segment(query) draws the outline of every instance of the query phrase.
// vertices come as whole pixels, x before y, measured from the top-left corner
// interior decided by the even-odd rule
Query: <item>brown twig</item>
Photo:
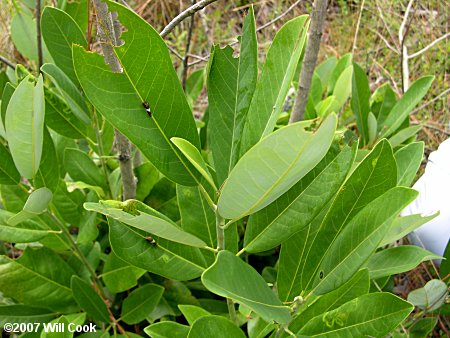
[[[182,82],[182,86],[185,91],[186,87],[186,86],[188,67],[189,53],[191,44],[194,27],[195,21],[195,13],[193,13],[190,18],[190,20],[187,37],[186,43],[185,54],[183,61],[183,66],[182,79],[181,77]],[[196,5],[196,0],[192,0],[192,6]]]
[[[197,3],[191,6],[182,12],[177,16],[160,32],[160,36],[164,38],[165,37],[171,32],[172,32],[174,28],[184,20],[189,17],[193,15],[198,11],[201,10],[211,3],[218,1],[219,0],[202,0]]]
[[[41,71],[41,67],[43,63],[43,55],[42,46],[41,29],[40,25],[41,17],[41,0],[36,0],[36,23],[37,43],[38,63],[38,70],[39,74]]]
[[[256,29],[256,32],[258,32],[270,26],[283,18],[298,6],[302,0],[298,0],[293,4],[284,12],[272,20]]]
[[[2,62],[13,69],[17,68],[16,67],[16,65],[12,62],[6,58],[0,55],[0,61]]]

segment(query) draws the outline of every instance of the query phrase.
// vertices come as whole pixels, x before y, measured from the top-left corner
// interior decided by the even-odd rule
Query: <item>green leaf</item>
[[[338,113],[344,105],[348,99],[352,91],[352,82],[353,66],[349,66],[343,71],[337,80],[333,91],[333,95],[335,99],[332,103],[328,109],[328,112],[333,112]],[[363,120],[366,121],[366,119]]]
[[[343,71],[347,68],[352,65],[352,54],[350,53],[346,53],[348,54],[343,55],[337,62],[330,76],[328,83],[328,95],[332,94],[333,93],[338,79],[341,75]]]
[[[39,168],[42,152],[45,105],[43,86],[43,79],[41,74],[35,87],[29,75],[18,85],[12,96],[7,108],[5,120],[5,126],[8,142],[13,159],[16,166],[21,175],[28,179],[33,178]]]
[[[57,311],[68,311],[73,310],[75,304],[70,286],[70,279],[73,273],[72,269],[68,266],[66,262],[52,251],[45,248],[35,249],[28,247],[18,259],[13,260],[5,256],[0,256],[0,288],[4,296],[12,298],[26,305],[45,307]]]
[[[409,303],[389,293],[371,293],[359,297],[343,305],[336,309],[316,317],[307,323],[299,332],[300,335],[305,335],[309,337],[331,337],[335,338],[346,337],[364,337],[368,336],[383,337],[397,327],[413,310],[413,306]]]
[[[128,324],[136,324],[144,320],[154,309],[158,304],[161,298],[164,291],[164,287],[154,284],[146,284],[136,289],[131,292],[123,302],[121,314],[121,320]]]
[[[36,22],[29,11],[22,11],[14,15],[11,22],[11,38],[18,51],[24,56],[29,59],[38,62],[38,54],[36,34]],[[44,42],[42,44],[43,58],[45,62],[51,62],[52,60],[50,56],[46,46]]]
[[[64,165],[67,171],[71,178],[75,181],[81,181],[90,185],[94,186],[98,186],[104,188],[107,186],[103,175],[100,169],[86,153],[74,148],[66,148],[64,155]]]
[[[324,91],[326,89],[332,73],[337,63],[337,59],[333,56],[328,58],[316,67],[316,68],[315,72],[320,79],[321,81],[321,85]]]
[[[189,331],[188,338],[208,338],[212,337],[219,338],[245,338],[245,334],[237,326],[227,319],[219,316],[206,316],[198,319],[192,326]]]
[[[438,318],[434,317],[427,317],[420,319],[416,322],[415,322],[413,326],[408,330],[410,338],[425,338],[429,337],[429,335],[433,330],[437,323]]]
[[[60,180],[59,185],[56,191],[53,196],[52,203],[56,210],[55,210],[66,223],[73,224],[79,226],[80,224],[81,218],[83,211],[83,207],[82,207],[85,197],[83,193],[78,190],[71,191],[70,193],[67,189],[66,183],[62,180]]]
[[[19,183],[20,179],[20,174],[17,170],[14,164],[13,159],[8,149],[0,142],[0,184],[7,185],[15,185]]]
[[[330,246],[325,255],[313,282],[314,290],[314,294],[324,294],[333,290],[348,281],[353,275],[369,258],[375,251],[384,236],[392,221],[392,219],[417,197],[418,193],[414,190],[402,187],[395,187],[383,194],[365,206],[345,227]]]
[[[242,156],[263,137],[271,133],[281,112],[304,47],[309,22],[307,16],[303,15],[293,19],[288,22],[278,31],[268,52],[265,64],[258,82],[249,108],[242,135],[240,154]]]
[[[162,214],[140,202],[135,200],[130,200],[123,203],[119,202],[116,207],[110,206],[109,201],[105,201],[98,203],[85,203],[84,207],[86,210],[98,212],[116,220],[156,236],[172,241],[197,247],[204,247],[207,245],[203,241],[191,234],[186,232],[179,228],[177,224],[173,222]]]
[[[65,328],[63,329],[59,329],[53,330],[49,329],[47,332],[44,328],[41,332],[40,338],[72,338],[74,334],[74,333],[69,331],[68,329],[69,323],[68,319],[64,316],[62,316],[52,321],[51,321],[50,325],[53,324],[58,325],[57,327]]]
[[[12,243],[31,243],[39,241],[46,237],[52,233],[60,233],[57,231],[49,230],[41,228],[38,223],[31,223],[24,221],[26,222],[21,222],[21,224],[17,226],[10,226],[0,223],[0,240]]]
[[[212,177],[210,173],[207,165],[199,150],[193,145],[188,141],[181,138],[174,137],[170,139],[189,161],[200,173],[215,190],[217,190]]]
[[[407,300],[412,303],[421,309],[428,311],[432,311],[437,309],[443,305],[445,301],[448,294],[448,288],[445,282],[436,279],[432,279],[426,283],[424,287],[415,290],[409,293]]]
[[[395,105],[390,112],[384,123],[384,126],[382,132],[382,137],[388,137],[392,135],[401,125],[406,118],[408,118],[409,114],[414,107],[419,103],[426,94],[431,86],[435,76],[426,76],[415,81],[407,91]]]
[[[227,178],[229,173],[239,159],[239,150],[245,121],[256,86],[258,74],[258,50],[254,12],[251,6],[249,12],[244,21],[243,31],[241,39],[241,47],[239,59],[232,56],[233,50],[230,46],[221,50],[218,45],[213,47],[209,68],[208,81],[209,118],[208,131],[210,135],[210,146],[217,175],[217,180],[220,185]]]
[[[57,314],[57,313],[47,309],[35,307],[24,305],[2,305],[0,308],[0,327],[3,327],[5,323],[45,323],[53,319]]]
[[[55,86],[60,95],[67,103],[74,115],[86,125],[90,124],[89,110],[87,105],[86,100],[81,94],[75,84],[61,69],[56,66],[52,64],[44,64],[41,69],[51,80]]]
[[[336,115],[330,115],[316,132],[312,133],[304,130],[311,122],[298,122],[287,126],[266,137],[242,157],[232,171],[222,190],[218,203],[218,212],[225,218],[236,220],[260,210],[281,196],[318,164],[328,151],[334,136],[337,120]]]
[[[123,69],[122,73],[113,73],[100,55],[87,52],[81,47],[73,46],[73,56],[76,73],[87,97],[107,120],[141,150],[144,155],[166,176],[177,183],[185,185],[194,185],[198,183],[192,172],[192,167],[172,144],[169,138],[178,137],[185,139],[199,149],[199,139],[193,116],[174,68],[167,48],[162,38],[148,23],[131,10],[113,2],[108,2],[109,11],[117,12],[121,24],[127,29],[121,36],[124,43],[118,47],[112,48]],[[148,116],[141,103],[148,102],[152,113],[152,119]]]
[[[205,82],[205,69],[202,68],[195,71],[191,73],[187,79],[186,84],[186,93],[189,99],[192,108],[192,105],[197,99],[200,95],[203,90],[203,89]]]
[[[387,83],[376,89],[371,98],[371,110],[377,118],[377,133],[381,130],[384,125],[384,122],[392,109],[396,102],[396,95],[389,83]]]
[[[82,32],[86,32],[88,24],[88,16],[86,15],[88,6],[88,0],[73,0],[75,1],[68,2],[65,4],[64,11],[71,16],[80,28]]]
[[[404,237],[422,225],[430,221],[439,215],[439,211],[431,216],[423,217],[419,214],[415,214],[396,218],[391,225],[389,230],[382,241],[379,246],[380,247],[393,243],[398,240]]]
[[[397,163],[398,175],[398,185],[403,186],[410,186],[413,180],[414,179],[422,161],[424,150],[424,142],[416,142],[407,145],[399,150],[394,155]]]
[[[208,204],[199,187],[189,187],[177,185],[177,198],[181,216],[181,229],[194,235],[205,242],[209,246],[213,248],[217,246],[216,224],[216,220],[214,212]]]
[[[53,140],[47,128],[44,127],[44,132],[43,147],[41,161],[38,172],[35,177],[34,184],[36,188],[46,187],[53,193],[57,190],[59,183],[60,177],[59,164]]]
[[[56,66],[62,70],[76,86],[78,82],[73,65],[72,56],[72,44],[78,44],[83,46],[87,46],[87,43],[83,33],[72,17],[62,10],[52,7],[45,7],[42,13],[41,22],[42,36],[47,46],[50,53],[55,61]]]
[[[185,325],[170,321],[162,321],[157,323],[156,323],[146,327],[143,331],[152,338],[187,338],[189,331],[190,327]]]
[[[358,64],[354,62],[353,65],[352,93],[351,105],[353,113],[355,114],[358,130],[360,134],[362,141],[362,146],[368,143],[370,139],[369,136],[369,130],[368,123],[370,108],[369,103],[370,95],[370,91],[369,82],[367,76],[365,72]]]
[[[396,164],[388,141],[382,139],[372,151],[356,168],[341,188],[328,212],[310,226],[282,244],[279,266],[285,266],[283,278],[288,279],[292,289],[291,295],[298,295],[303,291],[310,290],[312,286],[312,280],[318,273],[319,266],[338,235],[352,219],[357,214],[369,203],[396,185],[397,170]]]
[[[209,316],[212,314],[200,307],[192,305],[183,305],[179,304],[178,307],[187,321],[189,325],[193,325],[194,322],[198,319],[205,316]]]
[[[71,288],[73,292],[74,297],[79,306],[88,313],[88,315],[94,319],[105,323],[109,323],[109,315],[107,307],[99,295],[91,286],[91,285],[80,278],[76,276],[72,276],[71,281]]]
[[[12,84],[8,82],[5,86],[3,90],[3,93],[1,101],[1,117],[3,128],[5,128],[5,123],[7,107],[8,107],[10,100],[15,90],[15,88]]]
[[[141,165],[134,168],[134,172],[137,179],[136,195],[136,199],[143,201],[150,193],[153,188],[160,179],[159,171],[149,162],[146,162]]]
[[[212,292],[223,297],[227,297],[244,305],[256,313],[269,322],[274,320],[280,323],[286,323],[290,321],[291,317],[288,308],[283,305],[261,276],[249,265],[233,254],[227,251],[220,251],[217,258],[216,262],[205,271],[202,275],[202,282],[207,289]]]
[[[199,249],[185,246],[175,243],[159,239],[156,246],[145,238],[149,237],[141,233],[136,229],[131,228],[113,219],[108,219],[110,228],[109,237],[112,249],[117,256],[130,264],[170,279],[179,280],[188,280],[196,278],[200,276],[207,264]]]
[[[375,116],[372,112],[369,112],[368,117],[368,124],[369,138],[369,142],[371,143],[376,139],[377,133],[378,124],[377,126],[377,120]]]
[[[297,332],[311,320],[311,319],[324,313],[335,309],[351,300],[368,293],[370,284],[369,273],[367,269],[363,269],[358,272],[347,282],[338,288],[320,297],[298,315],[297,315],[289,326],[289,329],[293,332]]]
[[[356,147],[352,149],[348,148],[344,150],[336,156],[334,151],[330,151],[320,163],[315,168],[277,200],[263,209],[255,213],[250,216],[247,224],[244,241],[244,249],[248,252],[261,252],[273,248],[310,223],[317,215],[323,207],[335,194],[341,185],[353,163]],[[282,288],[280,283],[278,289]]]
[[[391,144],[392,148],[395,148],[399,146],[410,138],[414,136],[422,129],[422,125],[416,125],[418,126],[413,126],[405,128],[401,130],[388,139]]]
[[[410,245],[412,246],[404,246],[394,247],[379,251],[373,255],[365,265],[370,271],[370,275],[371,279],[376,279],[384,277],[409,271],[415,268],[419,264],[424,261],[443,258],[419,247]]]
[[[145,272],[145,270],[131,265],[121,259],[114,254],[114,252],[111,252],[106,259],[105,263],[101,277],[110,292],[115,293],[120,293],[132,288],[137,285],[137,281]]]
[[[9,225],[14,226],[24,221],[37,216],[45,212],[52,199],[52,193],[48,188],[43,187],[36,190],[31,193],[28,198],[22,210],[18,213],[10,218],[7,222]]]

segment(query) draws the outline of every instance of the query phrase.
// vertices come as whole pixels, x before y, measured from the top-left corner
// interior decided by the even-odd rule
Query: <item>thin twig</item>
[[[435,40],[431,43],[422,49],[417,52],[410,55],[407,57],[410,59],[414,58],[422,54],[428,50],[441,41],[445,39],[450,36],[450,33],[448,33],[444,35]]]
[[[384,36],[377,31],[370,28],[369,29],[379,37],[385,43],[387,47],[397,54],[400,54],[400,52],[390,44]]]
[[[258,32],[270,26],[283,18],[299,5],[302,0],[298,0],[293,4],[284,12],[280,15],[275,18],[269,22],[257,28],[256,32]]]
[[[439,99],[443,96],[450,92],[450,88],[447,89],[431,100],[427,102],[421,106],[415,109],[411,112],[411,115],[415,114],[419,111],[431,104]]]
[[[41,67],[43,63],[43,55],[42,46],[41,29],[40,25],[41,17],[41,0],[36,0],[36,23],[37,43],[38,63],[38,70],[39,74],[41,71]]]
[[[396,39],[394,37],[383,15],[382,10],[379,5],[378,2],[378,0],[375,0],[375,3],[380,17],[389,35],[396,47],[397,52],[400,47],[397,43]],[[399,55],[399,52],[398,53]]]
[[[414,0],[410,0],[407,6],[401,25],[399,29],[399,38],[401,54],[400,53],[401,61],[401,67],[402,87],[403,94],[407,91],[409,87],[409,76],[408,51],[407,47],[405,43],[407,34],[409,30],[411,23],[411,19],[408,24],[408,17],[412,7]],[[405,29],[406,26],[406,31]]]
[[[360,12],[358,18],[355,32],[352,49],[352,55],[353,55],[356,49],[357,44],[357,40],[359,31],[360,24],[362,16],[362,13],[364,9],[365,0],[362,0],[360,8]]]
[[[16,67],[16,65],[12,62],[6,58],[0,55],[0,61],[2,62],[13,69],[17,68]]]
[[[184,59],[182,55],[177,52],[174,48],[168,45],[167,46],[170,52],[176,56],[178,58],[183,61]]]
[[[182,82],[182,86],[185,91],[186,87],[186,86],[188,67],[189,53],[192,39],[195,21],[195,13],[190,17],[190,21],[188,30],[186,43],[185,54],[183,61],[183,66],[182,79],[181,77]],[[192,6],[196,5],[196,0],[192,0]]]
[[[160,36],[163,38],[167,36],[169,33],[173,31],[173,29],[185,19],[193,15],[198,11],[201,10],[208,5],[214,2],[219,1],[217,0],[202,0],[186,9],[186,10],[182,12],[177,16],[160,32]]]

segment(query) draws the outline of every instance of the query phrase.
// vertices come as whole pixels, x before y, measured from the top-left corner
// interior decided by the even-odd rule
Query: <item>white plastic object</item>
[[[410,234],[409,238],[412,243],[422,247],[442,257],[450,237],[450,139],[448,139],[439,146],[438,150],[431,153],[423,175],[412,187],[419,192],[419,197],[401,212],[403,217],[412,214],[420,214],[423,216],[429,216],[439,211],[440,215],[420,227]]]

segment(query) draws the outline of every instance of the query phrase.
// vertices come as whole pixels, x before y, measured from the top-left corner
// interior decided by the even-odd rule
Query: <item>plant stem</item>
[[[238,321],[238,320],[234,304],[233,300],[229,298],[227,298],[227,305],[230,317],[230,320],[237,326],[239,326]]]
[[[42,72],[41,71],[41,67],[43,63],[42,41],[41,34],[41,29],[40,25],[41,17],[41,0],[36,0],[36,22],[37,42],[38,63],[38,73]]]
[[[223,226],[224,224],[224,218],[220,216],[216,207],[216,224],[217,240],[218,250],[224,250],[225,248],[225,239]]]
[[[195,13],[191,16],[190,20],[187,37],[186,43],[185,54],[183,61],[182,83],[182,86],[184,90],[186,90],[186,86],[188,67],[189,54],[191,43],[194,28],[195,20]],[[196,1],[197,0],[192,0],[192,5],[195,5]]]

